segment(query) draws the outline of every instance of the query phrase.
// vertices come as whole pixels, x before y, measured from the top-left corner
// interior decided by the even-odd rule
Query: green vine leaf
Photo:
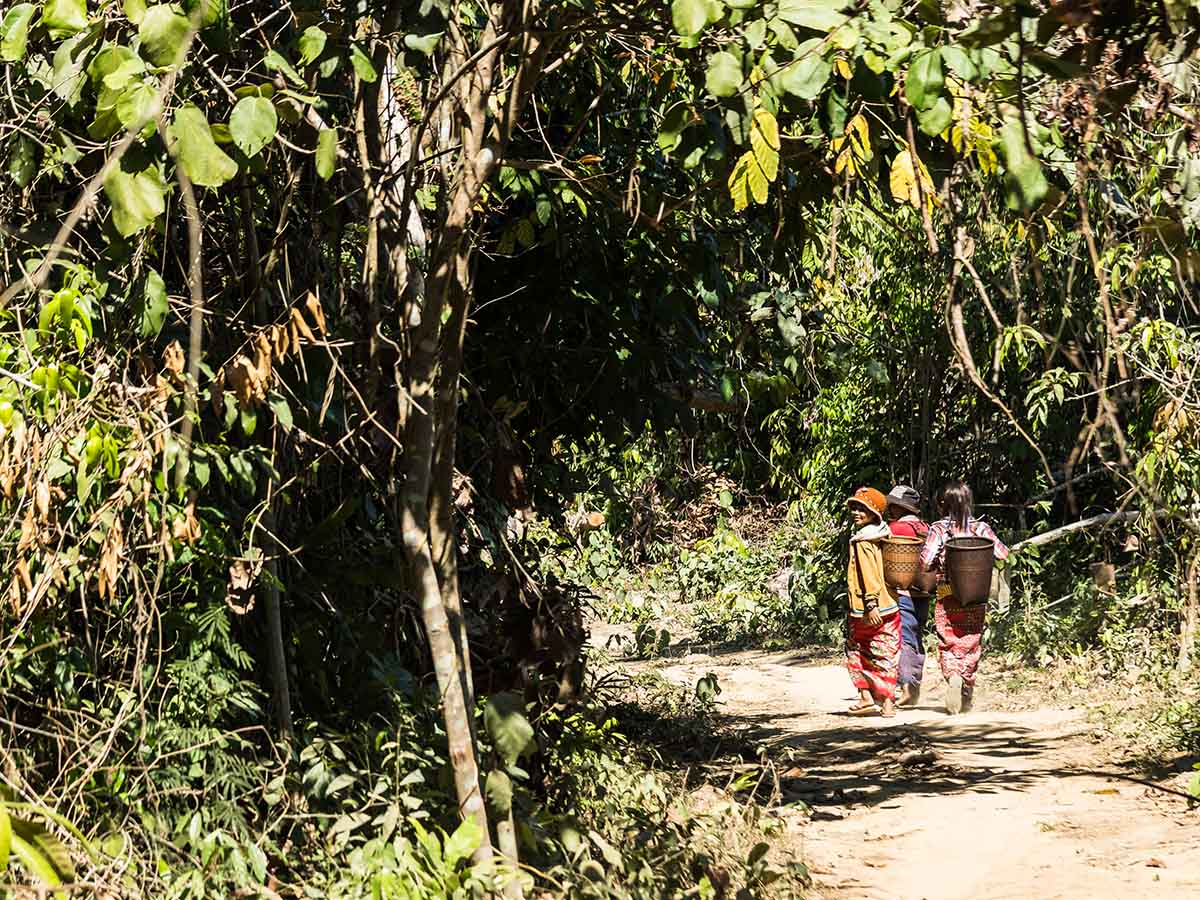
[[[124,168],[126,161],[122,160],[122,165],[114,169],[104,181],[103,189],[112,207],[114,226],[123,237],[128,237],[144,229],[165,211],[166,185],[158,168],[153,164],[140,171],[129,171]]]
[[[21,3],[8,10],[0,24],[0,61],[15,62],[22,60],[26,54],[29,25],[35,10],[33,3]]]
[[[186,176],[195,184],[208,187],[218,187],[237,175],[237,164],[215,144],[207,119],[201,110],[189,104],[177,111],[168,133],[176,144],[175,150],[178,164]]]
[[[440,40],[443,34],[443,31],[424,35],[410,34],[406,34],[404,38],[404,43],[407,48],[426,56],[431,56]]]
[[[301,65],[308,65],[318,59],[324,51],[327,41],[326,33],[318,26],[314,25],[305,29],[298,41]]]
[[[941,55],[938,48],[921,52],[915,55],[905,78],[905,95],[912,107],[918,111],[932,108],[940,96],[944,85],[944,77],[941,62]]]
[[[742,82],[742,66],[738,58],[728,51],[720,51],[710,56],[706,77],[706,87],[709,93],[717,97],[727,97],[735,95]]]
[[[700,33],[708,23],[708,5],[706,0],[673,0],[671,7],[672,13],[672,22],[676,32],[683,37],[691,37]]]
[[[781,0],[778,11],[778,16],[788,23],[818,31],[827,32],[845,23],[848,17],[842,10],[849,5],[845,0]]]
[[[822,92],[832,72],[832,64],[822,54],[824,41],[818,37],[805,42],[796,49],[793,61],[786,64],[778,76],[780,85],[786,92],[802,99],[813,100]]]
[[[350,60],[355,72],[363,82],[372,83],[376,81],[378,77],[375,67],[370,57],[358,43],[352,43],[350,53]]]
[[[229,130],[235,144],[249,157],[254,157],[275,138],[277,127],[277,115],[274,104],[269,100],[255,95],[239,100],[230,116]]]
[[[169,303],[165,284],[158,272],[151,270],[147,273],[143,284],[139,332],[142,337],[157,337],[162,328],[169,310]]]
[[[534,745],[534,732],[525,715],[523,699],[512,693],[500,693],[490,697],[484,711],[484,720],[486,729],[497,751],[508,767],[514,765],[519,757],[531,751]]]
[[[336,164],[337,145],[337,134],[335,130],[330,128],[322,128],[319,133],[316,154],[316,169],[319,176],[324,180],[328,181],[334,173]]]
[[[173,7],[165,4],[160,4],[147,9],[141,19],[138,30],[142,55],[155,66],[166,67],[174,65],[191,31],[190,20]]]
[[[88,24],[86,0],[46,0],[43,9],[42,20],[52,39],[60,39],[77,33],[87,28]]]

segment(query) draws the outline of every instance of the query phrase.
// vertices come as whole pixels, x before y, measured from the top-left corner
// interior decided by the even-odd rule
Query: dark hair
[[[954,481],[946,484],[940,492],[938,503],[939,509],[942,515],[949,517],[959,529],[966,530],[973,511],[973,495],[970,487],[961,481]]]

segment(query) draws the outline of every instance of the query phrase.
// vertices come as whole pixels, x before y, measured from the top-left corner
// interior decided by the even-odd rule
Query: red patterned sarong
[[[974,685],[981,656],[986,604],[962,605],[951,595],[937,599],[935,611],[935,628],[939,644],[939,663],[943,675],[947,680],[957,674],[961,677],[965,686],[970,687]]]
[[[850,617],[850,632],[847,651],[847,667],[856,690],[868,690],[878,703],[895,695],[897,683],[901,640],[901,625],[899,613],[893,613],[884,617],[880,625],[872,627],[866,624],[863,618]]]

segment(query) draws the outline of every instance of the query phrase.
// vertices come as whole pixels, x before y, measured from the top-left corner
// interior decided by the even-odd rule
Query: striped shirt
[[[922,565],[927,569],[933,571],[944,571],[944,552],[947,541],[952,537],[967,536],[983,537],[993,541],[995,558],[999,560],[1007,559],[1010,551],[999,539],[988,524],[974,518],[970,518],[966,529],[962,530],[948,517],[931,524],[920,557]]]

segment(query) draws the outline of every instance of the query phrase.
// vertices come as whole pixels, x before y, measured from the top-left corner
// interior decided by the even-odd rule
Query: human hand
[[[882,618],[877,608],[871,608],[865,612],[864,619],[865,623],[871,627],[878,627],[882,622]]]

